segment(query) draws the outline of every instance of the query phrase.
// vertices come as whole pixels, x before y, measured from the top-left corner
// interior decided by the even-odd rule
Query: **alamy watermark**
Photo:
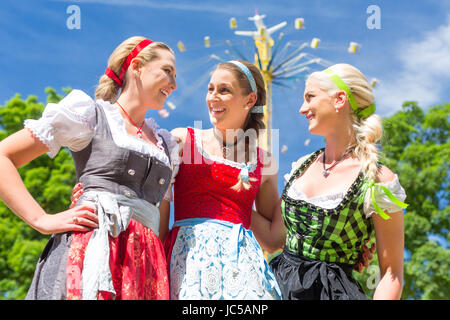
[[[376,29],[381,29],[381,10],[379,6],[375,5],[369,5],[366,10],[366,13],[371,15],[366,19],[366,24],[367,28],[371,30]]]
[[[66,13],[70,15],[66,20],[66,25],[69,30],[77,29],[81,29],[81,8],[77,5],[71,5],[66,8]],[[375,29],[381,29],[381,8],[377,5],[369,5],[366,10],[366,13],[371,15],[366,19],[366,24],[367,28],[372,30]]]
[[[377,286],[380,280],[380,270],[379,266],[375,265],[371,265],[367,268],[367,272],[371,275],[367,278],[366,283],[366,287],[370,290],[374,290]]]
[[[66,19],[66,25],[69,30],[80,29],[81,29],[81,10],[79,6],[77,5],[71,5],[67,7],[66,12],[66,13],[71,15]]]

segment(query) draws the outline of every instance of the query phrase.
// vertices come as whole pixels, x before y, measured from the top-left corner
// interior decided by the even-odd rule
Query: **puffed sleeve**
[[[375,201],[382,211],[384,211],[388,213],[402,211],[403,207],[396,204],[380,186],[385,186],[396,199],[402,202],[406,199],[406,195],[405,191],[401,185],[399,181],[398,177],[395,173],[395,178],[391,181],[380,183],[375,184],[373,187],[368,189],[365,196],[364,207],[364,212],[367,218],[371,217],[372,213],[376,211],[374,207],[371,195],[373,191]]]
[[[172,201],[172,193],[171,191],[172,185],[175,181],[175,178],[178,172],[181,161],[180,153],[179,144],[174,136],[169,132],[165,129],[159,129],[158,132],[159,135],[162,136],[167,145],[169,151],[172,169],[171,183],[164,197],[164,199],[168,201]]]
[[[25,120],[24,127],[28,129],[49,148],[48,154],[51,158],[55,157],[61,147],[67,147],[72,151],[79,151],[86,147],[91,141],[96,123],[95,103],[87,94],[79,90],[73,90],[63,99],[58,103],[49,103],[45,108],[42,116],[39,120],[29,119]]]

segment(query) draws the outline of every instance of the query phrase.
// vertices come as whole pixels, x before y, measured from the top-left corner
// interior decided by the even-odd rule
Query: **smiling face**
[[[308,80],[305,85],[304,98],[304,102],[300,109],[300,114],[305,115],[309,123],[308,129],[312,134],[325,135],[329,132],[329,130],[339,125],[340,114],[336,113],[335,97],[330,95],[325,91],[319,87],[318,83],[314,80]]]
[[[206,96],[206,101],[209,111],[210,120],[213,125],[219,129],[236,129],[243,128],[249,112],[251,108],[245,109],[246,105],[252,107],[256,100],[256,93],[251,93],[247,95],[243,94],[243,90],[239,85],[238,79],[236,77],[231,71],[223,68],[218,68],[212,74],[208,88],[208,92]]]
[[[164,103],[167,98],[177,87],[175,79],[176,75],[176,70],[175,57],[170,51],[162,49],[156,49],[159,57],[143,65],[139,68],[139,72],[140,83],[142,84],[141,97],[144,104],[150,108],[155,109],[159,109],[163,108]]]

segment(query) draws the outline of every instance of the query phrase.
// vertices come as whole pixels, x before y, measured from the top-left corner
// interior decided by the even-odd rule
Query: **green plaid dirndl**
[[[325,149],[321,149],[311,154],[294,172],[283,190],[281,207],[283,218],[287,229],[286,248],[290,251],[311,259],[348,264],[352,265],[356,263],[363,251],[363,246],[369,239],[373,231],[373,224],[371,219],[365,218],[363,210],[365,194],[368,188],[369,184],[361,172],[348,190],[343,200],[335,209],[325,209],[302,200],[295,200],[287,196],[287,192],[295,179],[301,175],[304,171]]]

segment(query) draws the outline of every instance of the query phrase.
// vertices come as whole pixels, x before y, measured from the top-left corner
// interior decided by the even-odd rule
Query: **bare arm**
[[[170,201],[164,200],[162,200],[161,203],[159,210],[160,210],[160,220],[159,233],[159,237],[163,242],[169,230],[170,209]]]
[[[272,220],[269,220],[255,211],[253,211],[251,225],[251,229],[254,233],[255,237],[264,249],[265,249],[270,253],[274,252],[281,248],[285,244],[286,234],[286,229],[281,214],[281,200],[280,198],[274,209],[273,218]]]
[[[269,169],[269,166],[273,166],[275,161],[272,156],[266,153],[263,158],[264,158],[264,166],[262,170],[262,178],[260,188],[257,194],[255,201],[255,205],[257,212],[267,219],[271,221],[272,219],[275,207],[279,198],[277,185],[278,181],[278,175],[277,171]]]
[[[278,176],[276,170],[267,170],[267,166],[274,166],[274,159],[269,155],[265,155],[266,160],[264,164],[266,170],[263,170],[263,176],[260,188],[257,195],[255,202],[256,211],[253,211],[252,217],[251,228],[254,233],[257,240],[264,248],[270,252],[273,252],[281,248],[285,241],[285,232],[284,222],[282,221],[280,203],[277,184]]]
[[[17,170],[17,168],[26,164],[49,150],[40,140],[33,136],[28,129],[24,129],[12,135],[0,142],[0,166],[2,169],[2,179],[0,182],[0,199],[15,213],[28,224],[39,232],[46,234],[62,232],[71,230],[78,231],[86,231],[90,229],[86,226],[96,227],[97,218],[92,209],[84,206],[68,210],[56,215],[48,215],[33,198],[26,188]],[[79,217],[79,224],[75,224],[72,218],[75,216]]]
[[[377,287],[374,295],[374,299],[400,299],[403,285],[403,256],[404,244],[403,221],[403,212],[390,213],[391,219],[385,221],[375,213],[373,219],[376,236],[376,244],[381,275],[380,276],[380,281]]]
[[[372,214],[376,238],[376,244],[381,275],[380,276],[380,281],[375,291],[374,299],[400,299],[403,285],[403,265],[404,243],[404,235],[403,212],[399,212],[389,213],[390,219],[385,220],[375,213]],[[392,180],[394,176],[390,170],[385,167],[382,168],[380,180],[383,182]]]

